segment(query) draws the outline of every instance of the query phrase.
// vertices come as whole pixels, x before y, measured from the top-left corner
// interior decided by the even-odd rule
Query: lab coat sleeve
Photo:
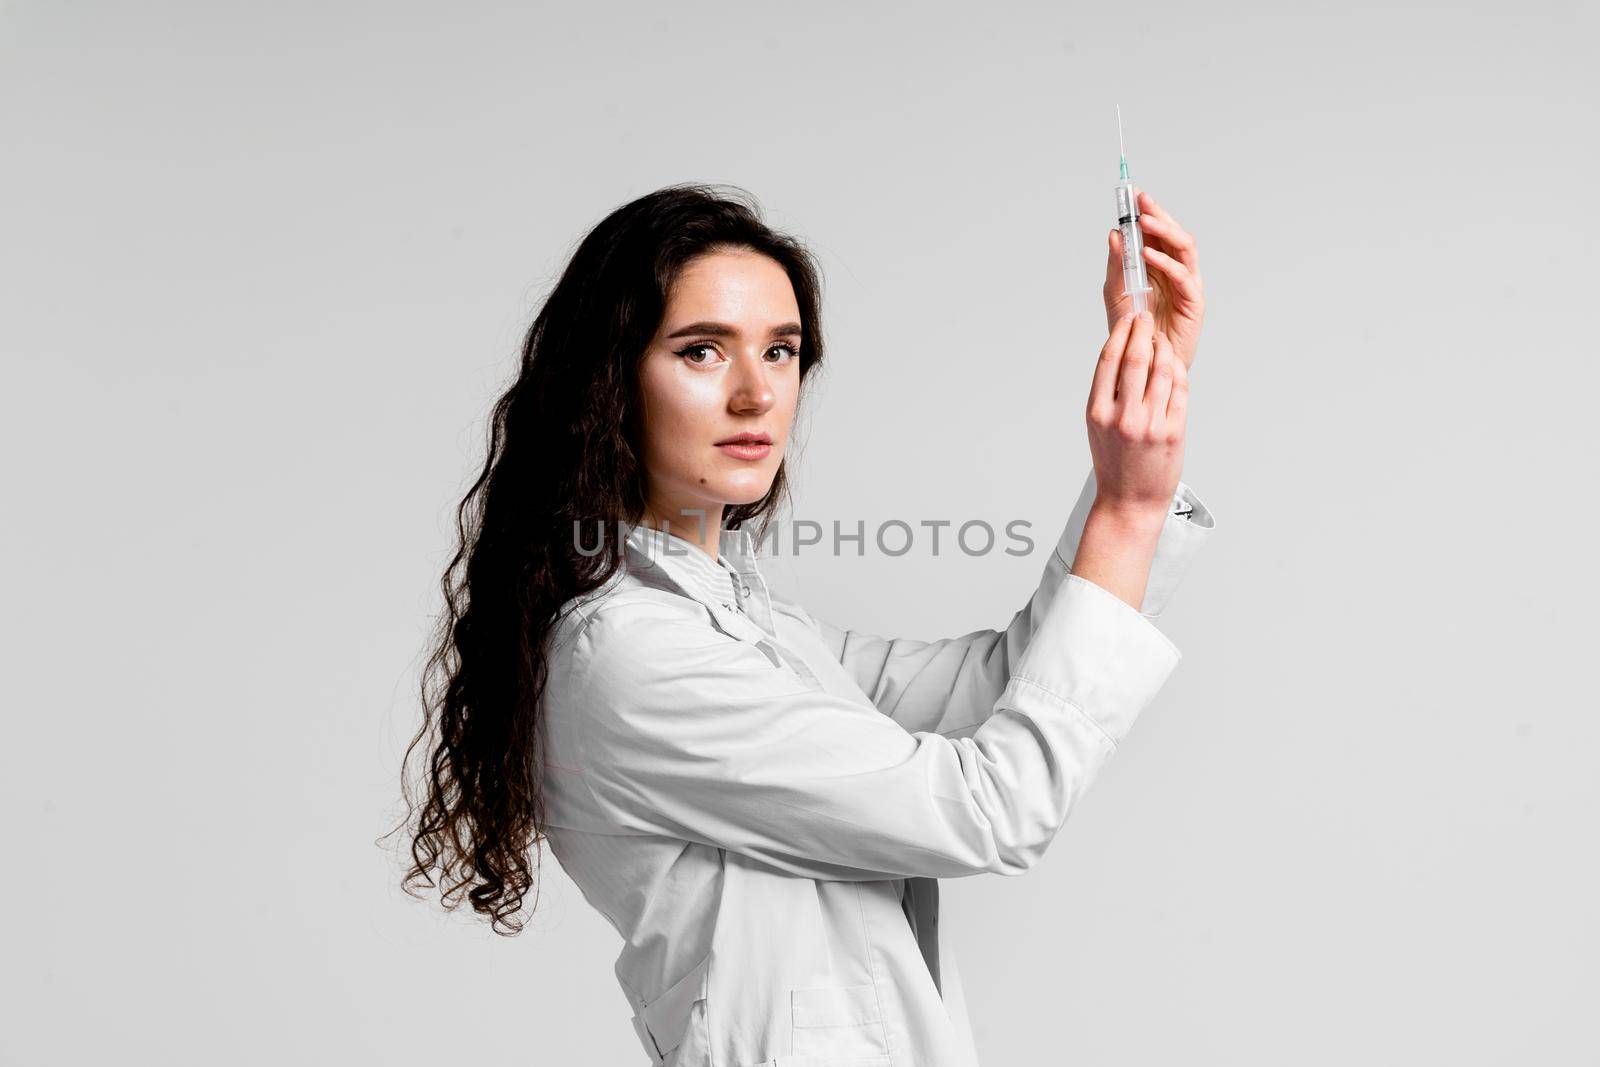
[[[1102,587],[1070,573],[1060,579],[1031,639],[983,725],[967,738],[908,731],[864,703],[816,689],[759,650],[652,599],[599,604],[578,635],[555,683],[580,718],[581,773],[602,820],[620,833],[659,835],[725,849],[797,875],[836,881],[1023,873],[1037,862],[1075,804],[1182,657],[1178,649],[1150,620]]]
[[[889,638],[842,628],[801,609],[836,658],[881,711],[908,730],[954,734],[973,729],[988,717],[1028,644],[1044,617],[1076,553],[1097,488],[1092,467],[1067,522],[1048,559],[1038,585],[1004,630],[983,629],[944,639]],[[1151,566],[1141,611],[1147,618],[1159,617],[1215,524],[1210,511],[1187,484],[1180,482],[1160,535]]]

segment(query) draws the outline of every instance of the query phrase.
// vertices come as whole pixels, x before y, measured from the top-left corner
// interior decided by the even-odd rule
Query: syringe
[[[1131,181],[1125,156],[1119,104],[1117,110],[1120,160],[1119,169],[1120,182],[1116,187],[1118,222],[1121,236],[1122,266],[1124,281],[1124,295],[1132,298],[1132,311],[1137,315],[1147,310],[1146,293],[1151,292],[1146,273],[1142,232],[1138,222],[1139,215],[1136,191]]]

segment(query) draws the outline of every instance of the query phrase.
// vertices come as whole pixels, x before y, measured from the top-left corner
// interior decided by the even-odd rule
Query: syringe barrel
[[[1139,216],[1136,192],[1131,182],[1123,182],[1116,186],[1118,224],[1121,236],[1124,295],[1131,297],[1136,311],[1146,310],[1144,294],[1150,291],[1145,266],[1142,230],[1137,221]]]

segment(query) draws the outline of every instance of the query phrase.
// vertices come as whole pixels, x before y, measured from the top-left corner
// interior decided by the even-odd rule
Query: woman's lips
[[[773,446],[769,444],[753,442],[735,442],[715,445],[726,454],[745,460],[759,460],[765,458],[770,452]]]

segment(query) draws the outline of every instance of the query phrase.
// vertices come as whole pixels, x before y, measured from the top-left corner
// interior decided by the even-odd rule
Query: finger
[[[1198,259],[1197,244],[1193,236],[1172,221],[1165,220],[1155,214],[1146,214],[1139,217],[1142,231],[1176,255],[1179,260],[1192,270],[1198,270]]]
[[[1141,213],[1148,213],[1154,215],[1159,219],[1177,226],[1176,220],[1157,201],[1148,191],[1138,188],[1138,205]]]
[[[1118,380],[1117,399],[1123,408],[1142,404],[1148,374],[1153,358],[1152,334],[1154,329],[1153,318],[1148,311],[1135,318],[1122,357]]]
[[[1187,366],[1181,358],[1175,358],[1173,362],[1174,375],[1170,393],[1168,398],[1165,424],[1171,438],[1180,440],[1186,435],[1186,423],[1189,395],[1189,375]]]
[[[1108,254],[1105,277],[1105,290],[1109,298],[1121,292],[1121,262],[1122,252],[1120,231],[1113,227],[1108,233]]]
[[[1098,359],[1090,391],[1088,410],[1090,417],[1102,422],[1109,421],[1110,414],[1114,409],[1116,385],[1122,357],[1132,325],[1132,315],[1124,315],[1116,321]]]
[[[1197,305],[1203,300],[1203,287],[1198,275],[1189,268],[1162,251],[1146,246],[1145,251],[1147,264],[1161,273],[1174,287],[1185,301]]]
[[[1123,290],[1121,263],[1122,251],[1120,234],[1115,228],[1108,233],[1108,255],[1102,294],[1106,313],[1108,330],[1115,325],[1117,320],[1132,307]]]
[[[1145,401],[1150,413],[1152,431],[1158,431],[1164,429],[1165,417],[1174,377],[1172,363],[1179,362],[1164,331],[1156,330],[1153,336],[1153,361],[1146,390]]]

